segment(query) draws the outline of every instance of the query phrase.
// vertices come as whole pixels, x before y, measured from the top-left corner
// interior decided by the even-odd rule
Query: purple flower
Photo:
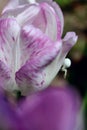
[[[2,96],[4,95],[0,95],[0,128],[4,130],[81,130],[83,129],[82,126],[81,122],[79,123],[82,117],[80,117],[81,103],[80,97],[79,96],[77,92],[66,87],[65,88],[61,88],[51,87],[53,88],[48,88],[42,91],[37,92],[33,94],[32,94],[24,99],[24,101],[20,102],[18,106],[14,107],[11,103],[7,101],[5,97]]]
[[[0,19],[0,130],[59,130],[82,130],[83,125],[79,123],[83,116],[80,117],[81,104],[81,100],[77,92],[68,88],[69,87],[61,88],[57,88],[53,87],[45,88],[49,85],[60,69],[64,62],[66,56],[69,51],[76,42],[78,38],[74,32],[68,32],[64,38],[62,39],[63,28],[64,24],[63,15],[61,10],[59,6],[54,2],[50,0],[20,0],[9,0],[8,3],[2,12],[2,15]],[[5,94],[5,91],[12,91],[20,89],[24,95],[27,93],[29,94],[23,100],[21,99],[14,104],[14,99]],[[29,93],[30,91],[34,91],[44,89],[44,90],[30,94]]]
[[[20,126],[19,125],[20,121],[18,115],[16,111],[16,108],[13,106],[14,105],[9,102],[8,101],[6,96],[0,93],[0,130],[22,130],[20,128],[22,127]]]
[[[64,38],[65,39],[62,39],[62,35],[64,23],[62,11],[58,5],[50,0],[37,0],[37,2],[31,0],[27,1],[21,0],[9,0],[9,1],[5,8],[3,9],[1,18],[0,19],[0,90],[7,89],[5,90],[12,91],[20,88],[23,93],[24,93],[35,90],[40,90],[48,86],[54,78],[60,69],[63,64],[65,58],[67,54],[71,48],[76,42],[77,41],[77,37],[75,33],[73,32],[68,32]]]

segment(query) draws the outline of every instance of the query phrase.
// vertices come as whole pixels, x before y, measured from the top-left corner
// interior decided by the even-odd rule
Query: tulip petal
[[[30,3],[29,0],[17,0],[19,1],[19,5],[27,4]]]
[[[17,22],[18,20],[19,25],[23,26],[27,24],[28,25],[32,24],[33,25],[38,28],[39,28],[48,36],[53,40],[55,41],[57,39],[57,35],[60,40],[60,36],[61,30],[60,21],[58,21],[56,15],[54,11],[48,4],[44,3],[40,5],[37,5],[33,4],[35,5],[21,7],[20,8],[8,11],[3,15],[1,16],[6,17],[7,15],[16,16]],[[26,7],[26,9],[24,8]]]
[[[18,67],[19,64],[17,64],[17,60],[18,61],[16,57],[17,50],[16,50],[18,46],[17,45],[18,41],[17,43],[17,39],[19,32],[20,29],[16,21],[12,18],[9,18],[5,19],[0,19],[0,67],[1,71],[0,78],[1,76],[3,80],[4,81],[0,82],[1,85],[2,83],[6,85],[6,86],[3,87],[6,88],[7,88],[7,85],[10,89],[11,87],[14,88],[14,86],[15,85],[11,86],[12,85],[11,83],[15,80],[14,75],[15,77],[15,72]],[[5,79],[5,84],[4,82]],[[7,79],[7,84],[6,82]],[[3,74],[3,78],[2,76]],[[12,80],[11,78],[12,76]]]
[[[52,2],[52,0],[36,0],[36,2],[40,3],[45,2]]]
[[[59,17],[57,17],[55,12],[53,8],[48,4],[46,3],[42,3],[41,6],[44,12],[44,14],[47,24],[45,34],[51,38],[52,40],[56,41],[58,37],[58,40],[60,40],[61,36],[61,28],[60,19],[57,18]]]
[[[10,19],[12,18],[9,18],[5,19],[0,19],[0,51],[1,55],[0,56],[0,60],[1,60],[5,63],[10,67],[11,67],[11,62],[13,57],[12,56],[13,51],[15,47],[16,45],[17,47],[17,39],[19,32],[20,29],[15,19],[14,18]]]
[[[15,3],[14,0],[8,0],[7,4],[6,5],[3,10],[3,14],[4,13],[12,9],[18,8],[19,7],[23,5],[29,4],[30,3],[29,0],[15,0]]]
[[[58,68],[57,66],[58,71],[57,72],[59,71],[64,62],[64,60],[67,54],[70,50],[75,44],[77,42],[78,36],[75,36],[77,35],[73,32],[68,32],[65,36],[63,40],[62,41],[62,48],[59,55],[57,57],[55,62],[58,64]]]
[[[49,78],[51,82],[52,81],[59,71],[64,62],[66,56],[69,51],[74,45],[76,43],[77,39],[78,38],[74,32],[68,32],[62,41],[63,42],[59,41],[61,42],[61,46],[62,46],[60,51],[56,57],[50,65],[49,63],[49,67],[48,65],[44,70],[46,73],[45,79],[44,79],[46,82],[48,86],[49,84]]]
[[[21,125],[20,127],[20,123],[18,115],[16,111],[16,107],[13,106],[15,105],[10,104],[7,99],[7,97],[6,97],[2,94],[0,92],[0,130],[22,130],[22,126],[21,128],[22,124]]]
[[[6,11],[3,14],[2,12],[2,17],[6,17],[14,15],[12,16],[16,17],[16,19],[19,24],[19,25],[23,26],[27,24],[28,25],[29,23],[29,25],[31,24],[38,28],[39,28],[48,36],[53,40],[54,40],[54,41],[58,39],[56,38],[60,39],[61,35],[61,24],[60,17],[57,17],[55,12],[53,8],[48,4],[47,3],[43,3],[39,5],[36,3],[37,4],[25,5],[21,6],[16,8],[17,9],[10,9]],[[60,12],[61,14],[61,11]]]
[[[19,24],[19,25],[24,26],[26,24],[30,24],[28,25],[32,24],[33,21],[36,20],[37,15],[38,15],[41,10],[39,6],[37,5],[30,5],[30,7],[29,5],[27,9],[26,9],[17,16],[17,18],[16,18]]]
[[[63,33],[63,27],[64,27],[64,17],[63,17],[63,14],[61,9],[57,3],[51,0],[36,0],[36,2],[43,3],[43,2],[46,2],[47,4],[50,5],[55,11],[58,18],[58,19],[60,19],[58,20],[58,26],[59,26],[59,22],[60,22],[61,29],[60,32],[62,36],[62,33]],[[59,20],[61,20],[59,21]],[[59,34],[58,34],[59,35]]]
[[[55,2],[50,2],[49,4],[52,6],[56,13],[58,18],[59,18],[61,25],[60,23],[61,27],[61,31],[60,29],[61,33],[60,31],[61,35],[62,36],[64,24],[64,19],[62,11],[58,4]]]
[[[10,70],[0,59],[0,93],[4,87],[5,85],[6,87],[10,79]]]
[[[57,18],[55,13],[48,4],[44,3],[40,5],[32,5],[27,9],[18,15],[17,18],[16,18],[20,26],[21,25],[23,26],[27,24],[28,25],[32,24],[33,25],[38,28],[39,28],[48,36],[53,40],[55,41],[57,38],[57,33],[60,40],[60,32],[61,28],[60,25],[60,20],[58,23],[59,23],[57,28],[57,19]]]
[[[63,51],[66,52],[70,50],[72,46],[74,46],[77,41],[78,37],[75,33],[76,32],[68,32],[65,36],[63,40]]]
[[[17,20],[19,24],[20,25],[25,26],[22,24],[27,24],[28,25],[32,24],[36,27],[42,30],[42,32],[46,32],[45,31],[47,27],[46,24],[46,18],[45,20],[43,9],[42,9],[36,5],[23,5],[25,6],[21,6],[14,9],[11,9],[7,11],[4,13],[2,13],[2,18],[5,18],[10,16],[14,16]],[[22,15],[23,17],[26,16],[27,17],[27,21],[26,19],[22,19]],[[25,15],[28,14],[27,16]]]
[[[71,89],[64,87],[66,88],[50,87],[52,88],[48,88],[43,91],[42,91],[32,94],[26,98],[26,99],[21,106],[19,110],[20,112],[20,116],[23,120],[23,125],[25,126],[25,130],[29,129],[30,130],[74,130],[74,129],[77,124],[77,117],[79,112],[81,108],[81,101],[79,97],[77,91],[76,93],[73,89],[69,90]]]
[[[29,86],[32,86],[38,89],[43,88],[46,84],[44,80],[45,75],[46,75],[44,71],[43,73],[44,68],[49,65],[59,53],[61,48],[61,42],[53,42],[45,35],[38,29],[33,27],[34,26],[25,26],[21,32],[21,42],[20,40],[21,46],[20,45],[21,49],[21,66],[22,66],[20,70],[16,73],[16,80],[19,85],[19,86],[23,87],[24,90],[28,90],[25,88],[33,88]]]
[[[7,4],[6,5],[3,10],[3,13],[8,10],[11,9],[12,9],[16,8],[18,4],[18,0],[15,0],[15,3],[14,0],[8,0]]]
[[[39,6],[35,5],[32,5],[26,9],[24,9],[26,10],[21,13],[20,12],[20,16],[19,14],[16,19],[17,19],[18,23],[23,26],[26,25],[27,25],[27,26],[31,24],[37,28],[41,29],[43,33],[44,31],[45,33],[46,27],[47,29],[46,23],[46,19],[45,18],[43,9]]]
[[[64,38],[61,44],[62,44],[61,50],[60,51],[56,57],[51,64],[44,69],[44,70],[46,73],[45,79],[44,79],[46,82],[48,86],[49,84],[49,78],[51,82],[52,81],[59,71],[64,62],[66,56],[69,51],[74,45],[76,43],[77,39],[78,38],[74,32],[68,32]]]
[[[21,13],[23,13],[23,11],[24,11],[30,7],[31,5],[28,4],[26,5],[17,6],[16,8],[6,10],[5,12],[3,9],[2,14],[2,18],[15,17],[15,20],[17,16]]]

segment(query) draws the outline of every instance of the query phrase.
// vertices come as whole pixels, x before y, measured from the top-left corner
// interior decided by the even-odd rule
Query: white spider
[[[68,69],[71,65],[71,60],[69,58],[65,58],[63,65],[61,70],[64,71],[64,78],[66,78],[67,72],[67,67]]]

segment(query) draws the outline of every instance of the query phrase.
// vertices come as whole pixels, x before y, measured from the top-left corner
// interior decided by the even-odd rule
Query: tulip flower
[[[64,23],[63,15],[61,10],[59,6],[54,2],[50,0],[38,0],[36,1],[32,0],[26,1],[20,0],[9,0],[9,1],[5,8],[3,9],[2,14],[0,20],[0,90],[3,91],[4,89],[7,91],[21,90],[25,94],[30,92],[31,91],[41,90],[45,88],[50,85],[50,84],[59,71],[64,62],[66,56],[69,51],[76,42],[77,41],[77,37],[75,33],[76,32],[67,32],[67,33],[63,39],[62,38],[63,29]]]
[[[21,130],[21,126],[18,127],[18,123],[20,123],[19,120],[18,115],[16,113],[16,107],[14,110],[14,106],[13,108],[12,103],[11,105],[9,101],[8,103],[7,97],[4,95],[0,93],[0,130],[19,130],[17,129]]]
[[[0,128],[1,128],[0,130],[83,130],[82,125],[80,121],[82,118],[80,113],[81,107],[81,100],[77,92],[67,87],[63,88],[53,87],[49,87],[51,88],[46,88],[46,89],[35,93],[28,96],[19,103],[18,104],[15,108],[10,101],[9,103],[7,99],[6,101],[6,97],[2,95],[0,95]]]
[[[56,87],[48,87],[54,78],[61,68],[65,60],[66,55],[76,42],[77,38],[75,32],[68,32],[62,40],[62,36],[64,23],[63,15],[61,10],[59,6],[54,2],[50,0],[24,0],[26,1],[20,0],[9,0],[6,6],[3,10],[0,20],[0,130],[78,130],[82,129],[83,123],[78,119],[82,119],[82,116],[80,116],[81,104],[81,100],[77,92],[67,87],[60,88]],[[13,90],[21,90],[22,94],[28,95],[22,99],[20,95],[20,100],[14,101],[14,97],[9,98],[9,94],[13,94]],[[65,66],[69,66],[69,63],[62,68],[65,69]],[[32,93],[30,95],[30,91],[35,91]],[[5,92],[9,93],[7,96]],[[39,91],[35,92],[37,90],[43,90]]]

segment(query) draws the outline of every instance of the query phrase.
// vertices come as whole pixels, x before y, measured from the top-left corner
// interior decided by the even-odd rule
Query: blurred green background
[[[56,0],[57,3],[61,6],[64,16],[64,29],[63,38],[66,33],[66,32],[71,31],[75,31],[78,36],[78,40],[76,44],[69,53],[68,56],[71,59],[72,63],[71,67],[68,69],[68,73],[69,73],[67,78],[68,82],[70,82],[73,86],[77,87],[77,88],[82,96],[83,98],[86,94],[87,90],[87,0]]]
[[[84,111],[85,117],[85,121],[86,129],[84,130],[87,130],[87,0],[55,0],[60,6],[62,9],[64,16],[64,21],[65,19],[64,25],[64,29],[63,38],[66,33],[66,32],[71,31],[75,31],[78,36],[78,42],[76,44],[69,53],[67,57],[69,57],[70,58],[72,63],[70,68],[68,70],[68,74],[66,79],[68,83],[75,87],[79,92],[82,97],[82,98],[84,102],[84,106],[85,112]]]

